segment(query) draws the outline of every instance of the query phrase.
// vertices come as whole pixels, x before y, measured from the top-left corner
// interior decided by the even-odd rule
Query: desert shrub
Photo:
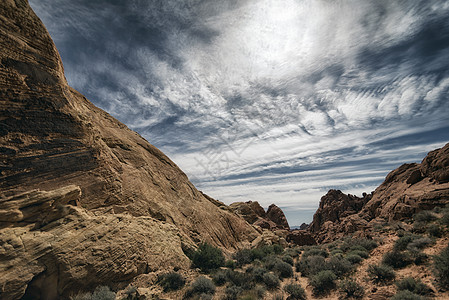
[[[289,295],[288,299],[297,300],[305,300],[306,298],[305,290],[298,284],[297,284],[292,283],[285,286],[284,289]]]
[[[410,256],[413,263],[417,265],[421,265],[427,262],[428,258],[428,255],[417,249],[413,249],[409,251]]]
[[[302,256],[302,257],[315,256],[321,256],[325,258],[328,257],[328,253],[325,249],[317,248],[312,248],[305,251],[304,252]]]
[[[281,294],[276,294],[273,296],[273,300],[284,300],[284,296]]]
[[[406,249],[407,249],[408,244],[414,240],[415,238],[414,236],[410,235],[405,235],[396,240],[396,241],[394,245],[394,250],[398,251],[402,251]]]
[[[218,286],[220,286],[224,285],[227,281],[227,275],[225,271],[219,270],[221,271],[219,271],[212,275],[212,279],[214,283]]]
[[[301,272],[302,276],[304,276],[308,277],[326,269],[326,265],[325,258],[321,256],[311,256],[307,257],[302,257],[299,262],[295,265],[296,269],[297,272]]]
[[[426,237],[420,237],[422,238],[418,238],[412,241],[408,244],[407,249],[422,249],[432,244],[432,240],[430,238]]]
[[[348,273],[352,270],[352,264],[346,259],[333,256],[326,263],[326,269],[330,270],[338,277],[340,277]]]
[[[394,280],[395,276],[396,276],[394,271],[390,266],[379,264],[381,265],[369,265],[368,270],[367,268],[368,274],[371,280],[377,283],[383,283]]]
[[[347,252],[351,247],[356,246],[360,246],[362,247],[367,251],[369,252],[378,246],[375,240],[364,238],[355,238],[357,239],[351,238],[345,238],[343,241],[342,245],[339,247],[345,252]]]
[[[293,270],[291,265],[283,261],[277,261],[274,265],[272,269],[272,271],[273,271],[279,275],[279,277],[284,278],[288,278],[293,276]]]
[[[269,271],[266,268],[262,267],[254,267],[251,271],[255,281],[261,283],[259,282],[263,282],[263,275]]]
[[[395,250],[385,253],[382,259],[382,263],[386,265],[390,266],[396,269],[405,267],[410,264],[412,263],[412,261],[410,255],[406,252],[393,251]]]
[[[425,222],[419,222],[417,221],[413,223],[413,226],[411,231],[414,233],[418,233],[421,234],[426,232],[427,228],[427,223]]]
[[[294,262],[293,257],[289,255],[283,255],[282,258],[283,261],[293,266]]]
[[[301,254],[301,250],[297,247],[293,247],[295,248],[288,248],[284,250],[284,254],[287,255],[292,256],[290,257],[295,258],[297,257]]]
[[[348,254],[346,257],[347,260],[352,264],[356,264],[360,263],[363,259],[363,258],[356,254]]]
[[[396,283],[398,290],[407,290],[416,294],[421,295],[429,295],[433,293],[433,290],[419,279],[417,280],[412,277],[407,277]]]
[[[264,265],[268,270],[272,270],[277,263],[282,262],[283,262],[280,258],[274,255],[270,255],[264,259]]]
[[[330,251],[330,253],[332,256],[339,255],[344,253],[342,250],[337,248],[338,249],[334,249]]]
[[[281,245],[277,244],[273,244],[275,245],[272,245],[272,250],[273,248],[274,253],[279,255],[280,254],[284,251],[284,249]]]
[[[422,222],[427,223],[436,220],[437,218],[435,214],[432,212],[427,210],[425,211],[421,211],[417,213],[413,216],[414,221],[417,222]]]
[[[449,288],[449,246],[448,245],[439,255],[435,255],[433,259],[433,263],[434,271],[436,278],[439,284],[444,288]]]
[[[365,293],[363,286],[352,280],[343,280],[339,285],[340,293],[342,294],[342,298],[345,299],[353,298],[358,299],[362,299]]]
[[[353,255],[357,255],[363,258],[364,259],[365,259],[369,257],[369,253],[365,250],[364,251],[358,250],[352,250],[348,252],[348,255],[353,254]]]
[[[79,294],[73,297],[70,298],[73,300],[115,300],[116,296],[116,295],[113,291],[112,292],[108,286],[99,286],[95,288],[95,290],[91,293],[85,293]]]
[[[312,287],[313,293],[316,295],[326,294],[327,293],[331,290],[335,288],[335,281],[337,277],[332,271],[328,270],[324,270],[311,277],[310,284]]]
[[[198,250],[194,252],[192,256],[192,260],[193,266],[201,269],[201,271],[206,272],[216,269],[224,265],[225,259],[221,250],[207,243],[203,243],[199,245]]]
[[[185,296],[185,298],[189,298],[196,294],[200,295],[202,294],[206,294],[213,295],[215,292],[215,286],[213,282],[209,279],[203,276],[199,276],[191,285],[190,288],[186,291]]]
[[[445,210],[442,216],[439,221],[441,224],[449,226],[449,211]]]
[[[253,255],[251,250],[249,249],[241,249],[235,253],[233,258],[236,260],[236,264],[239,266],[244,266],[242,265],[250,264],[253,260]]]
[[[413,293],[407,290],[402,290],[395,294],[391,299],[392,300],[424,300],[422,296]]]
[[[225,267],[231,269],[235,269],[237,267],[237,263],[234,260],[230,259],[228,260],[226,260],[225,265]]]
[[[234,286],[230,286],[225,289],[225,294],[223,298],[221,299],[226,300],[237,300],[239,295],[243,292],[243,289],[240,287]]]
[[[263,281],[267,288],[270,289],[274,289],[278,288],[280,284],[280,280],[279,279],[275,274],[271,273],[265,273],[263,276]]]
[[[234,285],[241,287],[246,290],[251,289],[254,285],[254,277],[252,273],[250,272],[245,272],[245,273],[237,271],[231,270],[226,270],[226,273],[227,281],[233,284]]]
[[[184,277],[180,274],[175,272],[169,272],[171,273],[164,274],[160,276],[159,276],[157,281],[159,285],[163,288],[164,292],[166,292],[180,289],[181,288],[185,285],[185,281]]]
[[[442,236],[443,232],[442,228],[437,224],[431,224],[427,227],[427,231],[430,236],[439,238],[440,237]]]

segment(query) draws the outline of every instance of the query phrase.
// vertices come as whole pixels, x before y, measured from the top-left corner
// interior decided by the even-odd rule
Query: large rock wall
[[[50,299],[69,295],[74,290],[89,289],[98,284],[120,285],[143,273],[176,267],[188,267],[188,261],[182,250],[203,240],[229,250],[247,245],[260,234],[240,217],[226,209],[221,208],[194,187],[183,172],[166,156],[139,135],[94,105],[67,84],[59,55],[46,29],[25,0],[2,0],[0,4],[0,250],[0,299],[16,299],[25,294]]]

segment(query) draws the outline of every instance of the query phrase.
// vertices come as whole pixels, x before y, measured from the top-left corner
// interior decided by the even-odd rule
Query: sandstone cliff
[[[323,242],[337,239],[351,232],[360,235],[369,235],[370,231],[376,223],[388,222],[409,219],[418,211],[430,209],[437,206],[442,207],[449,203],[449,143],[442,148],[432,151],[426,156],[420,164],[405,164],[389,173],[384,182],[371,194],[365,195],[361,198],[351,195],[346,195],[339,191],[332,190],[322,197],[319,207],[314,217],[309,229],[314,235],[317,241]]]
[[[25,0],[2,0],[0,4],[0,240],[0,299],[16,299],[24,296],[35,299],[52,299],[68,297],[73,291],[88,290],[102,283],[115,287],[124,286],[137,275],[164,269],[189,267],[189,261],[182,251],[201,241],[207,241],[225,249],[242,247],[260,234],[240,217],[206,197],[191,184],[186,176],[170,159],[140,136],[91,103],[82,95],[67,85],[59,55],[47,31]]]

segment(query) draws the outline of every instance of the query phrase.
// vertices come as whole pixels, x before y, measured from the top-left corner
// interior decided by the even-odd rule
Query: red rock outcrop
[[[280,229],[290,230],[290,228],[287,220],[283,212],[279,207],[274,204],[272,204],[268,207],[266,215],[268,219],[275,223]]]
[[[374,224],[388,221],[409,219],[418,211],[431,209],[437,206],[442,207],[449,203],[449,143],[442,148],[432,151],[426,156],[420,164],[405,164],[394,170],[387,175],[385,181],[370,195],[365,194],[363,198],[343,194],[339,191],[331,191],[321,199],[319,208],[315,214],[309,229],[318,242],[324,242],[337,239],[349,233],[354,233],[361,236],[368,235]]]
[[[0,299],[16,299],[21,297],[50,299],[67,298],[72,292],[91,289],[97,285],[109,285],[114,288],[125,285],[138,275],[163,269],[189,267],[189,261],[181,249],[192,247],[199,241],[207,241],[226,250],[246,246],[260,234],[244,220],[199,192],[189,181],[187,177],[170,159],[140,136],[90,102],[67,84],[59,55],[46,29],[25,0],[5,0],[0,2],[0,269]]]
[[[256,201],[249,201],[245,202],[237,202],[230,204],[230,208],[236,213],[243,217],[248,223],[253,224],[262,228],[272,230],[272,231],[281,229],[282,230],[290,230],[288,222],[282,210],[274,204],[271,204],[268,208],[266,213],[261,205]]]

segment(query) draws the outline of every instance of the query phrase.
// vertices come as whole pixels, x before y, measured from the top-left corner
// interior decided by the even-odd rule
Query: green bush
[[[113,291],[112,292],[108,286],[100,286],[96,287],[93,293],[85,293],[79,294],[73,297],[70,298],[73,300],[115,300],[116,296],[116,295]]]
[[[443,234],[443,229],[439,226],[441,225],[435,224],[431,224],[427,227],[427,231],[429,235],[433,237],[440,238]]]
[[[360,263],[363,259],[363,258],[356,254],[348,254],[346,257],[347,260],[352,264],[356,264]]]
[[[449,226],[449,211],[445,211],[443,215],[440,219],[439,222],[444,225]]]
[[[439,255],[435,255],[433,259],[433,263],[434,271],[436,278],[439,284],[444,288],[449,288],[449,246],[448,245]]]
[[[325,258],[328,257],[328,253],[325,249],[317,248],[312,248],[305,251],[304,252],[302,257],[317,256],[321,256]]]
[[[284,300],[284,296],[281,294],[276,294],[273,296],[273,300]]]
[[[422,238],[418,238],[410,242],[407,247],[409,249],[422,249],[427,247],[433,243],[433,242],[430,238],[426,237],[420,237]]]
[[[221,250],[207,243],[203,243],[199,245],[198,250],[194,252],[192,256],[192,260],[193,266],[199,268],[204,272],[208,272],[223,266],[225,261],[225,259]]]
[[[218,286],[223,286],[227,281],[227,275],[225,271],[219,270],[219,271],[212,275],[212,279],[214,283]]]
[[[280,280],[279,279],[275,274],[271,273],[265,273],[263,276],[263,281],[267,288],[270,289],[274,289],[278,288],[280,284]]]
[[[351,248],[355,246],[359,246],[363,247],[366,251],[370,252],[372,250],[377,247],[377,243],[374,240],[365,238],[345,238],[343,241],[342,245],[339,247],[345,252],[346,252]]]
[[[407,249],[408,244],[414,240],[415,238],[414,236],[410,235],[405,235],[396,240],[396,241],[393,249],[396,251],[402,251]]]
[[[402,290],[395,294],[391,299],[392,300],[424,300],[422,296],[413,293],[407,290]]]
[[[235,253],[234,258],[235,259],[238,266],[242,266],[248,264],[250,264],[253,260],[253,254],[251,250],[249,249],[241,249]]]
[[[312,286],[313,293],[316,295],[320,295],[325,294],[334,289],[336,285],[334,281],[338,278],[337,277],[332,271],[329,270],[325,270],[320,272],[313,276],[312,277],[310,281],[310,285]]]
[[[230,286],[225,289],[225,294],[223,298],[221,299],[226,300],[237,300],[239,295],[243,292],[243,289],[240,287],[234,286]]]
[[[288,299],[295,300],[305,300],[306,298],[305,290],[298,284],[297,284],[292,283],[285,286],[284,289],[289,295]]]
[[[364,251],[356,250],[352,250],[348,252],[348,255],[357,255],[364,259],[368,258],[369,257],[369,253],[365,250]]]
[[[346,299],[353,298],[358,299],[362,299],[365,293],[363,286],[352,280],[343,280],[339,285],[340,292],[343,296],[340,298]]]
[[[230,259],[228,260],[226,260],[225,265],[225,267],[231,269],[235,269],[237,267],[237,263],[234,260]]]
[[[245,272],[245,273],[227,269],[229,270],[226,270],[227,281],[233,284],[234,285],[241,287],[245,290],[248,290],[254,287],[255,278],[251,272]]]
[[[165,274],[159,276],[157,281],[159,285],[163,288],[164,292],[166,292],[180,289],[181,288],[185,285],[185,280],[183,276],[178,273],[174,272],[169,273]]]
[[[427,223],[425,222],[419,222],[417,221],[413,223],[412,232],[416,233],[420,233],[421,234],[426,232],[427,228]]]
[[[196,294],[198,295],[205,294],[213,295],[215,292],[215,286],[213,282],[209,279],[203,276],[199,276],[191,285],[190,287],[186,292],[184,297],[189,298]]]
[[[436,220],[437,218],[435,214],[432,212],[427,210],[425,211],[421,211],[417,213],[413,216],[414,221],[417,222],[422,222],[427,223]]]
[[[283,255],[282,258],[283,261],[291,265],[292,266],[294,265],[294,261],[292,256],[288,255]]]
[[[294,248],[288,248],[284,250],[284,254],[287,255],[292,256],[290,257],[295,258],[297,257],[301,254],[301,250],[298,250],[300,249],[296,247]]]
[[[353,268],[351,263],[346,259],[333,256],[326,263],[326,268],[327,270],[331,270],[337,277],[341,277],[346,274],[350,272]]]
[[[383,264],[390,266],[396,269],[405,267],[412,263],[412,260],[409,254],[405,252],[393,251],[392,252],[388,252],[384,254],[382,261]]]
[[[413,293],[420,295],[430,295],[434,292],[433,291],[430,287],[425,284],[419,279],[417,280],[412,277],[407,277],[396,283],[396,285],[399,291],[403,290],[407,290]]]
[[[254,267],[251,271],[253,275],[255,281],[260,283],[263,282],[263,275],[269,271],[266,268],[262,267]]]
[[[301,272],[301,275],[304,276],[308,277],[316,274],[321,271],[326,270],[326,265],[325,258],[321,256],[311,256],[307,257],[301,257],[300,261],[295,265],[296,269],[297,272]]]
[[[427,262],[428,258],[428,255],[419,250],[415,249],[416,250],[411,250],[409,251],[411,259],[412,259],[413,263],[417,265],[421,265]]]
[[[277,274],[282,278],[289,278],[293,276],[293,270],[291,265],[283,261],[277,261],[271,270],[275,272]]]
[[[368,269],[367,269],[370,279],[377,283],[383,283],[394,280],[395,276],[396,276],[394,270],[389,266],[384,265],[380,264],[382,265],[369,265]]]
[[[279,255],[280,254],[284,251],[284,249],[281,245],[277,244],[273,245],[272,246],[274,253]]]

